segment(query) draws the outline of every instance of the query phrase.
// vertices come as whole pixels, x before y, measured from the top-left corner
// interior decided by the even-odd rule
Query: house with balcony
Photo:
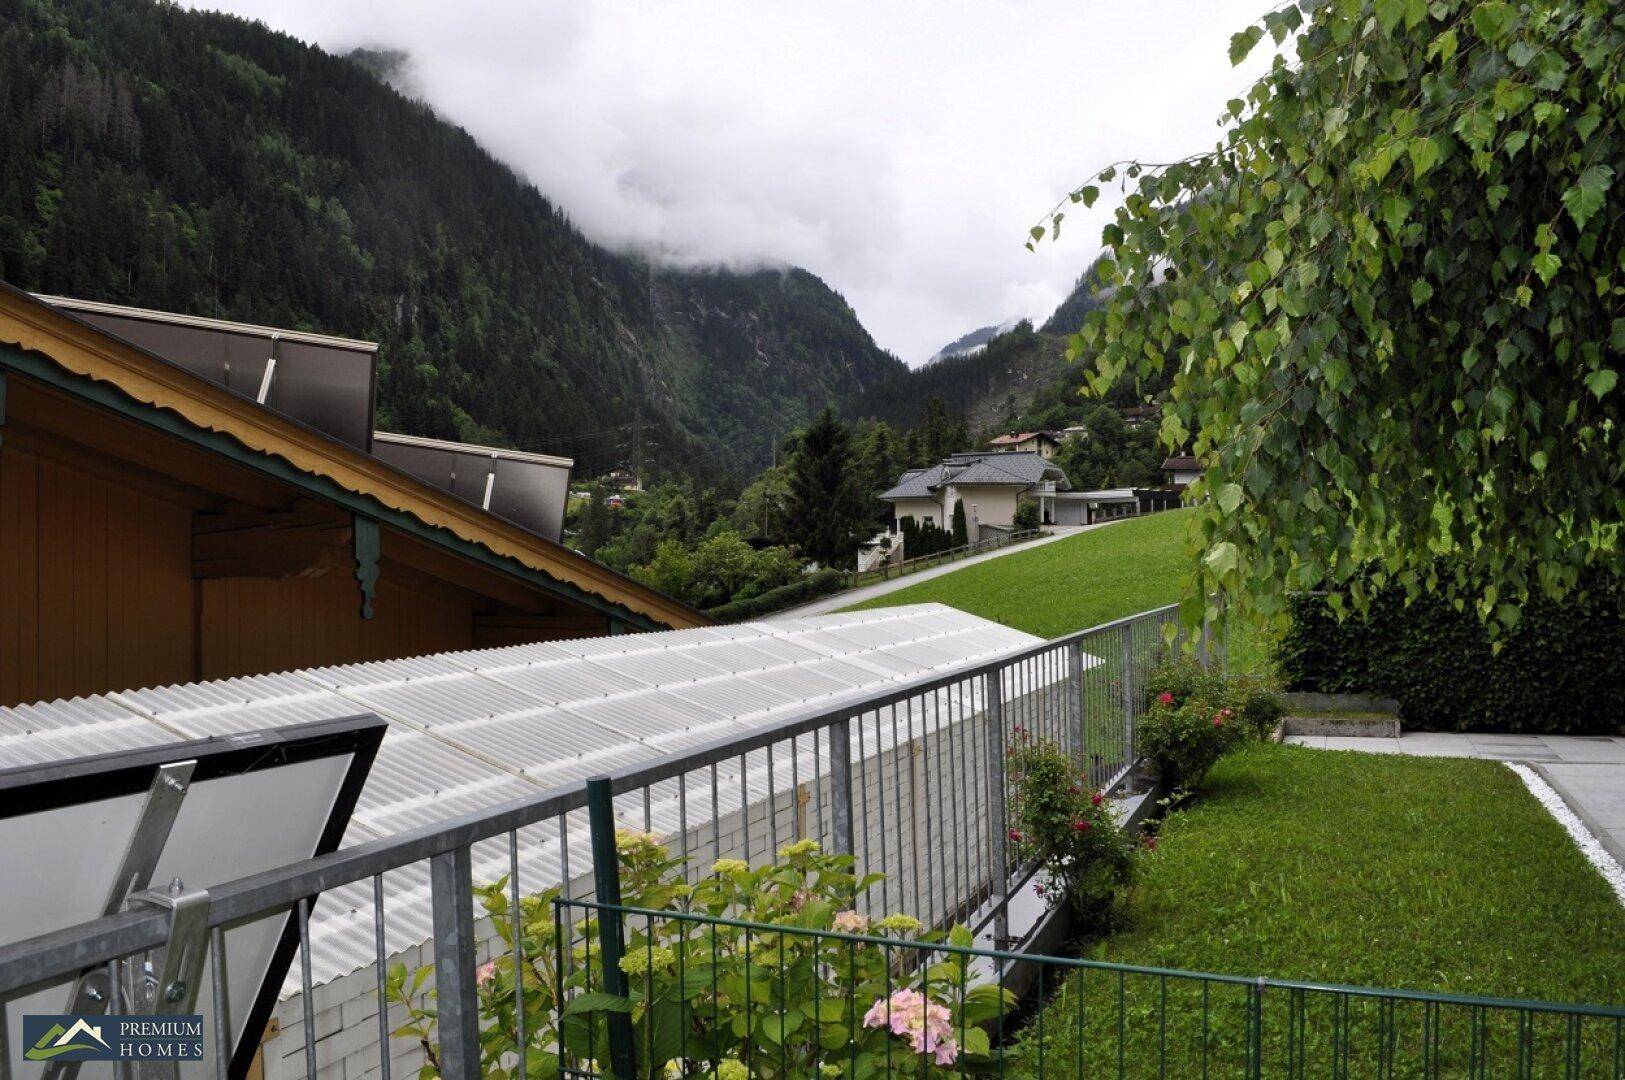
[[[1036,452],[1003,452],[954,454],[936,466],[906,471],[894,486],[878,496],[892,505],[895,527],[900,529],[903,519],[912,517],[920,524],[928,522],[951,530],[956,505],[965,504],[968,540],[973,544],[988,538],[994,532],[1012,530],[1017,507],[1023,497],[1035,499],[1039,505],[1039,521],[1045,524],[1054,524],[1055,496],[1071,487],[1063,469]]]
[[[1167,475],[1168,483],[1181,489],[1203,476],[1203,468],[1199,459],[1187,452],[1166,457],[1161,467]]]
[[[999,435],[991,439],[988,444],[990,449],[997,452],[1017,452],[1038,454],[1046,459],[1052,459],[1060,448],[1061,436],[1054,432],[1045,431],[1013,432]]]

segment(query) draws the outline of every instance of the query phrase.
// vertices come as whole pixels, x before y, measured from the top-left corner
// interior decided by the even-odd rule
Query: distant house
[[[1202,466],[1197,458],[1188,454],[1180,454],[1167,457],[1160,468],[1167,474],[1169,483],[1179,487],[1187,485],[1200,478],[1203,472]]]
[[[629,468],[623,466],[613,469],[600,478],[601,482],[606,486],[615,490],[637,492],[642,490],[641,482],[636,474]]]
[[[1057,493],[1054,502],[1054,523],[1058,525],[1087,525],[1180,508],[1181,502],[1181,488],[1125,488]]]
[[[1064,471],[1036,452],[957,453],[936,466],[904,472],[896,484],[878,497],[892,503],[896,528],[910,516],[920,523],[930,522],[951,530],[955,505],[965,504],[969,540],[974,543],[982,539],[983,529],[1012,529],[1018,500],[1024,495],[1038,499],[1041,523],[1053,524],[1056,493],[1070,488]]]
[[[1154,404],[1147,405],[1135,405],[1124,407],[1121,411],[1121,416],[1126,425],[1130,427],[1137,427],[1143,424],[1160,421],[1161,406]]]
[[[1045,431],[1021,432],[1002,434],[990,440],[989,448],[997,452],[1021,452],[1037,454],[1046,459],[1053,458],[1060,445],[1060,440],[1056,433]]]

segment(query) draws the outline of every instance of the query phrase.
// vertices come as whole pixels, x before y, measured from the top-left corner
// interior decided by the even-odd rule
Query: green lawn
[[[1031,549],[999,557],[854,605],[853,610],[927,602],[943,603],[1041,637],[1052,637],[1179,600],[1186,565],[1185,537],[1190,511],[1174,511],[1124,521]]]
[[[1192,511],[1180,510],[1130,519],[1025,551],[1013,553],[922,582],[847,608],[855,610],[929,602],[942,603],[1047,639],[1180,600],[1189,564],[1186,542]],[[1247,628],[1237,627],[1230,646],[1232,670],[1251,670],[1263,663],[1263,651]]]
[[[1090,957],[1129,964],[1480,995],[1608,1004],[1625,1002],[1625,910],[1561,828],[1502,764],[1486,761],[1401,757],[1254,743],[1221,762],[1205,781],[1199,801],[1168,818],[1157,850],[1143,858],[1118,931],[1092,946]],[[1172,980],[1167,987],[1168,1027],[1158,1028],[1161,985],[1154,979],[1130,978],[1123,997],[1130,1075],[1145,1075],[1168,1063],[1168,1075],[1193,1075],[1201,1068],[1201,987]],[[1046,1058],[1059,1074],[1116,1067],[1118,1006],[1116,978],[1096,972],[1086,978],[1081,999],[1074,981],[1044,1010]],[[1380,1019],[1375,1001],[1357,1000],[1339,1022],[1326,995],[1305,996],[1309,1076],[1328,1071],[1337,1027],[1347,1035],[1345,1075],[1376,1075]],[[1244,1049],[1245,988],[1210,990],[1207,1045],[1214,1076],[1233,1075]],[[1444,1008],[1439,1018],[1441,1074],[1465,1074],[1471,1063],[1468,1010]],[[1270,991],[1264,1013],[1265,1076],[1287,1062],[1291,1000],[1285,991]],[[1424,1032],[1422,1006],[1405,1004],[1391,1018],[1398,1075],[1417,1073]],[[1489,1011],[1485,1033],[1490,1075],[1513,1074],[1517,1019]],[[1612,1021],[1587,1021],[1581,1075],[1608,1075],[1618,1033]],[[1533,1025],[1535,1076],[1556,1068],[1562,1023],[1544,1018]],[[1077,1053],[1077,1010],[1084,1010],[1086,1056]]]

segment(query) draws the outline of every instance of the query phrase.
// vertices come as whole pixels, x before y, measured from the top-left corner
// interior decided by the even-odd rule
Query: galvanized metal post
[[[1199,637],[1197,646],[1198,660],[1201,666],[1205,670],[1210,668],[1211,658],[1211,624],[1205,609],[1204,609]]]
[[[430,857],[431,893],[441,1073],[448,1080],[477,1080],[481,1075],[479,1031],[479,1011],[475,977],[475,941],[470,848],[462,847]]]
[[[623,916],[618,909],[621,902],[618,853],[616,845],[612,790],[608,778],[598,777],[585,781],[596,900],[600,906],[598,913],[604,992],[619,997],[629,997],[628,979],[620,964],[624,953]],[[635,1075],[635,1048],[630,1013],[611,1012],[607,1016],[613,1074],[620,1080],[631,1080]]]
[[[1123,731],[1124,766],[1129,765],[1134,761],[1135,755],[1134,751],[1135,733],[1134,716],[1135,694],[1133,667],[1132,624],[1121,628],[1119,632],[1122,639],[1122,676],[1121,680],[1122,688]]]
[[[832,794],[832,843],[835,854],[850,855],[854,853],[853,821],[853,799],[851,769],[851,743],[850,720],[843,718],[828,728]]]
[[[1067,717],[1075,765],[1081,769],[1087,765],[1085,741],[1085,707],[1083,697],[1083,655],[1080,643],[1074,640],[1066,648],[1068,670],[1066,694]]]
[[[1009,941],[1008,905],[1009,863],[1006,843],[1008,830],[1006,795],[1006,742],[1003,717],[1002,684],[1000,669],[983,675],[986,708],[987,748],[989,760],[991,876],[992,898],[995,904],[994,927],[996,947],[1003,949]]]

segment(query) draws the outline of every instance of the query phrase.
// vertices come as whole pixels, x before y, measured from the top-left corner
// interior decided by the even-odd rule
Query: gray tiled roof
[[[990,452],[951,455],[944,463],[904,473],[896,485],[879,496],[883,500],[910,498],[933,498],[944,483],[1021,486],[1026,487],[1054,479],[1062,489],[1069,486],[1063,471],[1052,462],[1033,452]]]

